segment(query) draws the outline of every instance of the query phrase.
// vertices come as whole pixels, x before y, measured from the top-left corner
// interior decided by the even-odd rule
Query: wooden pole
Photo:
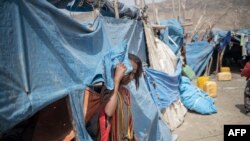
[[[118,0],[114,0],[114,4],[115,16],[116,19],[119,19],[119,15],[118,6]]]
[[[137,0],[134,0],[135,7],[136,6],[138,6]]]
[[[173,17],[176,18],[175,5],[175,4],[174,0],[172,0],[172,4],[173,12]]]
[[[209,63],[206,65],[206,68],[203,76],[207,76],[208,73]]]
[[[178,0],[178,19],[180,22],[181,19],[181,15],[180,17],[181,13],[181,5],[180,7],[181,0]]]
[[[220,73],[219,72],[219,67],[220,57],[220,53],[218,51],[217,55],[217,59],[216,68],[216,74]]]
[[[207,64],[204,76],[209,76],[212,63],[213,59],[213,56],[211,56],[211,58],[209,60],[208,64]]]
[[[187,23],[182,23],[182,26],[192,26],[193,24],[193,22],[185,22]]]
[[[183,0],[185,1],[181,4],[182,8],[182,18],[185,22],[186,18],[185,16],[186,14],[185,15],[186,9],[186,0]]]
[[[154,23],[157,23],[156,16],[156,12],[155,1],[153,0],[153,7],[154,11],[153,18]]]
[[[162,25],[155,24],[157,25],[153,24],[151,26],[152,28],[157,30],[161,30],[166,28],[166,26]]]
[[[211,68],[213,61],[213,56],[211,56],[211,59],[209,65],[208,74],[209,76]]]
[[[223,49],[223,50],[220,57],[220,66],[219,70],[220,70],[222,66],[222,62],[224,54],[226,47],[226,45]]]
[[[158,15],[158,9],[156,7],[155,12],[156,20],[156,24],[158,24],[159,26],[160,23]]]
[[[145,6],[145,1],[144,0],[140,0],[140,6],[142,10]]]

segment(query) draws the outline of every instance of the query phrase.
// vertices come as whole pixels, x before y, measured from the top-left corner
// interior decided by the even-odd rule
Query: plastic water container
[[[228,67],[221,67],[221,72],[230,72],[230,68]]]
[[[228,81],[232,79],[232,75],[231,72],[221,72],[217,74],[217,77],[219,81]]]
[[[204,83],[209,80],[209,77],[207,76],[200,76],[202,77],[198,77],[197,80],[197,86],[201,89],[203,90]]]
[[[182,73],[186,76],[191,80],[193,80],[195,77],[196,76],[194,70],[193,72],[192,68],[187,65],[186,64],[184,68],[183,66]]]
[[[213,81],[207,81],[204,83],[204,87],[203,87],[205,92],[207,92],[209,96],[214,98],[217,97],[217,83]]]

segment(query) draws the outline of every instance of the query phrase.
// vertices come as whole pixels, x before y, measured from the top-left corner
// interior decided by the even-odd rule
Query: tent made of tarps
[[[186,57],[187,65],[189,65],[195,72],[197,76],[200,76],[204,70],[208,63],[213,53],[214,49],[213,45],[210,44],[206,41],[199,41],[195,42],[188,44],[185,46],[186,50]]]
[[[0,133],[2,133],[24,120],[30,117],[43,108],[61,98],[68,96],[73,119],[79,140],[91,140],[85,128],[85,124],[83,118],[83,93],[86,86],[104,80],[111,90],[113,85],[108,83],[113,81],[110,74],[117,61],[128,61],[126,55],[128,51],[138,55],[143,61],[146,61],[145,42],[142,22],[133,20],[122,20],[111,18],[99,17],[96,21],[94,31],[90,30],[66,15],[45,0],[4,0],[0,2],[0,7],[2,20],[0,22],[0,34],[1,38],[0,43]],[[132,106],[132,113],[135,119],[139,119],[144,124],[135,124],[135,131],[139,136],[139,140],[170,140],[171,136],[168,130],[160,130],[168,128],[158,121],[158,112],[154,110],[148,111],[147,107],[148,103],[140,103],[145,100],[153,102],[149,95],[137,95],[136,101],[132,104],[138,106]],[[144,112],[145,117],[140,118],[136,112],[139,110],[148,112]],[[131,94],[138,93],[136,90],[132,90]],[[160,139],[158,135],[164,136],[168,136]],[[155,123],[159,123],[157,129]],[[103,66],[105,60],[107,65]],[[110,27],[114,28],[111,31]],[[108,66],[111,68],[104,68]]]
[[[115,17],[115,9],[112,1],[108,0],[94,0],[90,1],[74,0],[47,0],[50,2],[54,5],[59,8],[66,9],[69,11],[82,12],[84,12],[93,11],[95,7],[96,8],[100,10],[101,15],[105,16],[114,17]],[[117,2],[119,16],[120,18],[133,19],[137,19],[137,20],[141,19],[141,14],[140,9],[137,8],[132,6],[128,6],[123,3],[119,2]]]
[[[220,29],[213,29],[212,32],[214,38],[213,39],[216,45],[217,44],[226,36],[226,35],[228,31],[227,31]]]
[[[161,40],[170,47],[175,54],[177,54],[179,50],[182,46],[183,45],[184,31],[180,23],[175,19],[172,19],[168,20],[161,20],[160,23],[161,25],[165,25],[166,27],[166,28],[160,31],[160,34],[159,39]]]
[[[241,34],[250,35],[250,29],[242,29],[234,31],[235,32],[239,34]]]
[[[176,71],[174,75],[168,75],[168,74],[161,71],[155,70],[151,68],[146,68],[144,69],[145,73],[145,80],[146,80],[149,91],[156,105],[161,109],[168,107],[170,105],[174,102],[179,98],[179,85],[181,73],[181,65],[180,60],[178,64],[177,63]]]
[[[137,122],[133,122],[135,132],[139,139],[140,140],[144,140],[151,141],[152,139],[155,141],[172,141],[172,138],[170,130],[164,122],[162,118],[159,110],[150,96],[150,92],[148,91],[146,82],[143,76],[139,80],[140,87],[139,87],[137,91],[135,85],[130,85],[134,83],[129,83],[128,88],[132,94],[131,100],[131,104],[133,116],[133,120]]]

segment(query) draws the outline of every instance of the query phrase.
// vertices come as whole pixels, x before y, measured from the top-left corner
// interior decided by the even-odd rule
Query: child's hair
[[[129,52],[128,58],[133,61],[137,64],[137,70],[135,74],[135,80],[136,90],[139,86],[139,79],[143,71],[142,64],[142,63],[139,57],[137,57],[137,56],[130,53]]]

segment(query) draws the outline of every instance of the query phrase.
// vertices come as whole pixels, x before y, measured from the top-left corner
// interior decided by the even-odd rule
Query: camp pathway
[[[232,81],[217,81],[215,76],[213,75],[209,78],[216,81],[218,86],[218,95],[215,99],[215,103],[217,107],[218,111],[216,114],[210,115],[202,115],[194,113],[188,112],[182,125],[173,132],[178,135],[177,141],[223,141],[223,128],[225,124],[250,124],[250,117],[244,115],[244,105],[243,107],[244,102],[243,98],[245,85],[246,83],[246,78],[241,77],[239,73],[232,73]]]

